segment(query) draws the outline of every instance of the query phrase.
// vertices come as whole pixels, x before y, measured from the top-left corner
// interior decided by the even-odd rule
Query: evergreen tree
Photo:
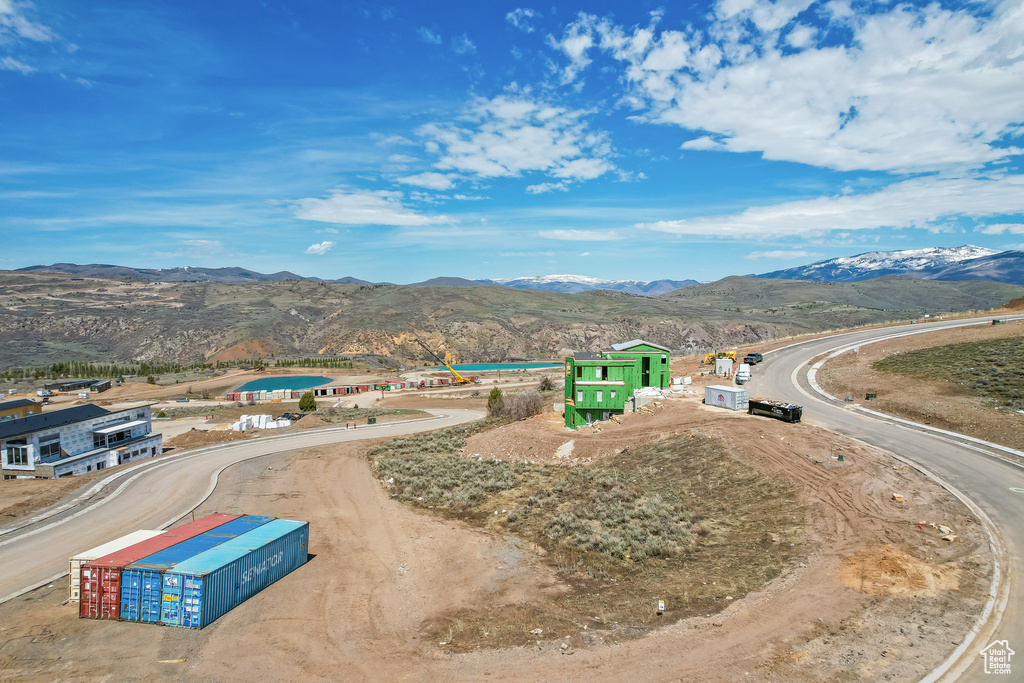
[[[311,391],[303,393],[299,401],[299,410],[303,412],[313,412],[317,410],[317,404],[314,395]]]

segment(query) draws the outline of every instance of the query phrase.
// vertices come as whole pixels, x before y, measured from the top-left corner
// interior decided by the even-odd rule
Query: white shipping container
[[[80,577],[82,565],[113,553],[117,552],[137,543],[147,540],[164,532],[159,530],[139,530],[91,549],[78,553],[70,558],[69,585],[69,599],[73,602],[78,602],[80,598]]]
[[[712,405],[738,411],[746,411],[748,407],[749,399],[748,391],[735,387],[720,385],[710,385],[705,387],[705,404]]]

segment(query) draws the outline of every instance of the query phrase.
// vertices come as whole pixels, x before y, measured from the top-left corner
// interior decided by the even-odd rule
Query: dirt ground
[[[1024,321],[1010,321],[1006,324],[994,326],[978,326],[899,338],[860,347],[859,353],[849,352],[828,361],[817,376],[819,385],[834,396],[844,398],[848,395],[866,407],[947,430],[954,431],[1018,449],[1024,449],[1024,415],[1004,409],[996,410],[966,390],[951,383],[919,377],[875,371],[870,367],[873,362],[895,353],[938,346],[1006,338],[1024,334]],[[865,402],[866,392],[876,392],[877,399]]]
[[[36,511],[54,504],[89,484],[97,478],[109,474],[110,469],[78,476],[52,480],[38,479],[0,480],[0,526]]]
[[[216,492],[197,512],[238,511],[311,521],[311,562],[201,631],[79,620],[61,582],[0,606],[0,680],[106,679],[273,680],[580,680],[837,681],[916,680],[941,661],[965,635],[987,596],[991,559],[982,529],[951,495],[880,451],[804,424],[791,425],[700,405],[699,398],[667,400],[662,408],[602,426],[601,432],[569,432],[550,416],[517,422],[470,439],[465,452],[577,465],[639,442],[692,430],[727,441],[735,458],[796,483],[805,517],[805,553],[778,578],[715,614],[673,621],[670,606],[665,625],[645,637],[627,637],[627,628],[600,630],[589,615],[580,615],[580,631],[555,637],[540,632],[535,646],[452,654],[423,634],[440,615],[466,609],[494,613],[573,590],[542,552],[518,540],[415,510],[391,500],[376,481],[359,444],[324,447],[252,460],[227,469]],[[388,407],[428,407],[429,402],[407,398]],[[940,524],[950,528],[958,539],[944,542]]]

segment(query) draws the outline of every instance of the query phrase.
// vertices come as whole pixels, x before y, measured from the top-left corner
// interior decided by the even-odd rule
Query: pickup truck
[[[743,358],[743,363],[750,364],[756,364],[762,362],[763,358],[762,354],[755,352],[750,352]]]

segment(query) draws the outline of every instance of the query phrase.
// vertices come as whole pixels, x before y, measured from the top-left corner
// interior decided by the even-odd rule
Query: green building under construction
[[[638,339],[614,345],[607,351],[577,353],[565,359],[565,426],[571,428],[601,420],[635,409],[634,391],[643,387],[668,388],[670,381],[670,353],[668,348]]]

